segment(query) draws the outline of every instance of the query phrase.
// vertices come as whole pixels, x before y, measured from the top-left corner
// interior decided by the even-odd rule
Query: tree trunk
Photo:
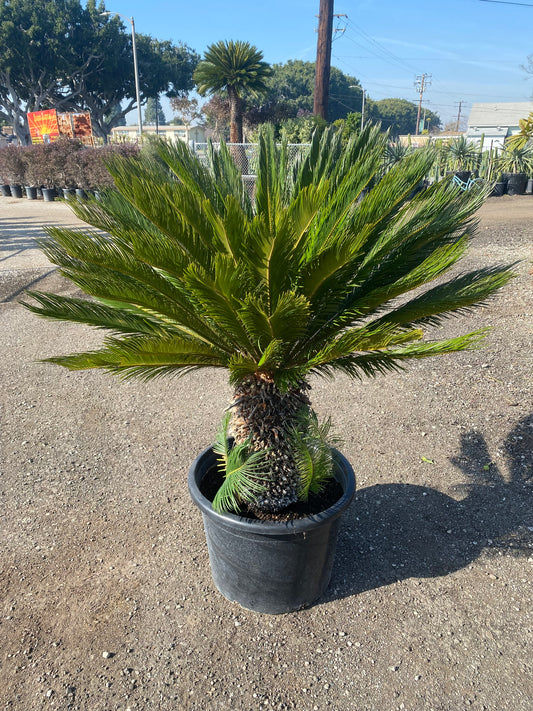
[[[297,501],[300,485],[300,479],[294,460],[289,435],[291,428],[296,425],[299,412],[310,404],[307,392],[311,387],[305,382],[283,393],[267,375],[259,373],[242,381],[235,390],[231,424],[231,433],[237,443],[244,443],[249,439],[253,450],[269,450],[267,456],[270,465],[269,476],[265,491],[258,496],[255,508],[259,511],[270,512],[280,511]]]
[[[240,144],[230,146],[230,153],[235,163],[242,174],[247,175],[249,171],[248,161],[245,148],[243,144],[243,122],[242,99],[233,87],[228,87],[228,96],[230,104],[230,144]]]
[[[230,143],[243,143],[243,125],[242,104],[242,100],[238,93],[233,86],[228,86],[228,96],[230,104]]]

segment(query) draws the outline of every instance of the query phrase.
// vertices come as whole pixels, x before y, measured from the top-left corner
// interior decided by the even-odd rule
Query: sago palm
[[[270,74],[269,65],[263,61],[263,54],[258,49],[247,42],[237,41],[220,41],[209,46],[205,52],[204,59],[197,67],[193,77],[200,95],[203,96],[227,92],[230,108],[230,143],[243,143],[243,103],[242,96],[244,91],[252,97],[265,92],[267,88],[265,81]]]
[[[73,370],[99,368],[124,377],[150,378],[183,373],[198,368],[226,368],[234,388],[230,428],[236,443],[267,454],[258,470],[256,459],[246,488],[256,510],[279,511],[293,502],[302,491],[301,447],[310,433],[309,380],[312,375],[331,376],[339,371],[357,379],[399,369],[407,359],[440,355],[476,347],[484,335],[479,330],[446,340],[424,340],[424,327],[437,325],[447,316],[466,311],[485,300],[512,276],[508,267],[489,267],[441,280],[433,288],[418,289],[445,274],[465,252],[474,223],[473,215],[484,199],[479,191],[461,191],[448,181],[437,183],[411,200],[407,198],[431,167],[434,155],[426,151],[413,152],[382,176],[382,161],[388,138],[369,126],[342,149],[341,136],[330,131],[314,137],[307,157],[291,168],[285,149],[276,147],[271,131],[261,135],[255,197],[251,201],[226,146],[209,152],[209,167],[203,167],[185,144],[158,144],[158,157],[116,162],[111,168],[118,189],[100,202],[74,206],[76,214],[97,229],[89,232],[49,227],[41,248],[62,273],[94,299],[90,300],[32,292],[31,310],[48,318],[78,322],[109,330],[100,349],[46,359]]]

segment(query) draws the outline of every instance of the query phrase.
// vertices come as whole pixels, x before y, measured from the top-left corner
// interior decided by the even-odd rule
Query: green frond
[[[419,329],[405,330],[398,328],[396,324],[391,324],[386,321],[374,323],[370,323],[360,328],[349,329],[344,331],[336,338],[329,341],[313,358],[309,359],[309,364],[313,368],[351,355],[356,352],[382,351],[404,343],[420,340],[423,336],[423,331]]]
[[[442,181],[412,197],[435,158],[430,151],[414,151],[384,174],[382,166],[388,137],[370,124],[344,147],[339,133],[329,129],[314,134],[308,154],[289,168],[286,146],[276,146],[271,129],[261,133],[254,201],[249,198],[230,148],[209,146],[205,165],[183,144],[169,145],[157,140],[150,153],[131,160],[113,159],[109,165],[119,192],[110,191],[101,202],[73,203],[74,212],[94,228],[90,231],[51,228],[40,246],[61,273],[96,301],[33,293],[26,306],[41,316],[87,324],[111,331],[123,345],[107,340],[101,350],[52,360],[70,368],[99,367],[122,375],[148,377],[200,367],[227,367],[232,384],[262,371],[281,389],[292,387],[314,372],[328,376],[339,369],[355,377],[398,369],[407,360],[471,347],[477,339],[472,334],[451,342],[423,343],[421,328],[481,305],[512,277],[511,267],[493,267],[464,274],[430,289],[427,285],[446,274],[463,255],[485,192],[457,190],[449,181]],[[255,49],[243,43],[222,43],[209,49],[229,89],[227,69],[262,62]],[[260,83],[264,77],[258,65],[256,77]],[[405,295],[420,289],[409,301]]]
[[[253,211],[251,201],[243,180],[241,172],[237,166],[226,144],[222,143],[217,151],[214,147],[212,141],[209,140],[207,154],[210,168],[217,191],[227,206],[226,198],[231,197],[237,201],[249,220],[253,217]]]
[[[410,327],[414,325],[430,324],[437,325],[445,318],[453,314],[470,312],[474,306],[478,307],[484,304],[489,297],[513,278],[512,266],[499,267],[495,266],[474,271],[458,277],[427,291],[418,297],[395,309],[382,318],[387,322]]]
[[[270,74],[270,69],[266,63],[262,61],[263,54],[247,42],[231,41],[222,41],[209,45],[204,55],[204,61],[200,62],[194,73],[193,77],[200,95],[212,94],[228,88],[228,86],[233,87],[240,93],[244,88],[253,95],[260,93],[266,88],[265,81]]]
[[[266,450],[254,452],[249,452],[249,443],[239,444],[231,444],[228,433],[230,416],[229,412],[225,417],[212,450],[218,455],[219,469],[225,478],[212,503],[212,508],[219,513],[228,512],[238,513],[243,502],[253,503],[258,495],[265,490],[263,469],[266,463]]]
[[[240,303],[234,297],[231,289],[228,288],[219,272],[219,280],[214,280],[205,273],[198,269],[190,268],[185,276],[185,281],[191,293],[201,307],[204,314],[221,328],[230,342],[234,344],[234,350],[255,354],[260,357],[256,343],[251,340],[239,315]],[[235,282],[238,280],[238,274],[232,274],[231,280]]]
[[[300,413],[297,425],[290,431],[290,439],[293,449],[294,460],[300,477],[299,499],[306,502],[310,493],[319,494],[323,489],[328,480],[333,476],[333,456],[332,447],[339,445],[339,440],[331,435],[331,422],[330,417],[320,424],[316,414],[312,409],[307,408]]]
[[[247,331],[251,340],[258,343],[260,349],[265,349],[274,338],[288,345],[305,335],[310,313],[310,304],[306,298],[294,292],[281,294],[270,315],[262,297],[250,294],[247,295],[242,306],[239,311],[239,316]]]
[[[226,367],[226,356],[215,349],[180,337],[168,335],[164,338],[135,336],[119,338],[110,337],[105,339],[103,349],[65,356],[48,358],[43,361],[61,365],[71,370],[99,368],[118,375],[125,379],[135,377],[145,381],[163,375],[179,375],[196,368],[211,367]]]
[[[482,329],[455,338],[437,341],[412,344],[403,348],[354,354],[338,358],[313,367],[313,372],[321,376],[332,377],[336,371],[345,373],[353,378],[361,379],[365,376],[370,377],[397,371],[403,369],[403,361],[411,359],[418,359],[467,350],[474,350],[479,348],[486,334],[487,329]]]
[[[50,319],[88,324],[100,329],[105,329],[126,334],[158,334],[162,336],[170,331],[172,327],[168,322],[162,322],[153,317],[144,316],[82,299],[57,295],[27,291],[26,294],[36,300],[40,306],[31,303],[21,302],[24,306],[37,315]]]

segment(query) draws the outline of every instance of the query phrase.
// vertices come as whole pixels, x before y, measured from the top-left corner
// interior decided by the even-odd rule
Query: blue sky
[[[533,77],[521,68],[533,52],[533,0],[522,0],[527,6],[472,0],[422,1],[382,0],[335,0],[335,14],[346,15],[335,20],[335,26],[345,31],[335,32],[332,50],[332,64],[348,74],[357,77],[372,99],[395,97],[417,102],[418,98],[414,85],[416,76],[431,75],[431,83],[424,95],[424,105],[447,121],[457,118],[460,101],[462,116],[467,116],[472,103],[496,101],[529,101],[533,94]],[[248,0],[185,2],[169,0],[106,0],[107,9],[134,17],[137,31],[162,39],[184,42],[202,55],[209,44],[222,39],[247,40],[261,49],[268,63],[283,63],[290,59],[314,61],[316,53],[316,30],[319,0]],[[167,110],[167,120],[173,115]]]

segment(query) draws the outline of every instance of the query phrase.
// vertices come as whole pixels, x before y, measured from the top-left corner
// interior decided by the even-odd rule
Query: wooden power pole
[[[317,49],[315,81],[314,104],[314,115],[327,119],[329,91],[332,37],[333,25],[333,18],[334,0],[320,0]]]
[[[424,73],[421,77],[417,77],[415,85],[416,89],[420,92],[419,99],[417,118],[416,128],[415,133],[418,137],[420,130],[420,122],[422,102],[424,93],[430,84],[431,76]]]

